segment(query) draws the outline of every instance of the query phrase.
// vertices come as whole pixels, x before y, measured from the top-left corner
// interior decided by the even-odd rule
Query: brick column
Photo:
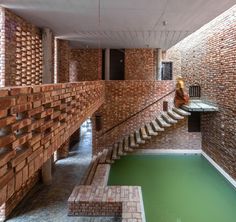
[[[52,162],[50,157],[42,166],[42,179],[44,184],[46,185],[50,185],[52,182]]]
[[[43,59],[43,64],[42,79],[42,83],[53,83],[53,35],[52,31],[48,28],[43,28],[42,33],[42,41]]]

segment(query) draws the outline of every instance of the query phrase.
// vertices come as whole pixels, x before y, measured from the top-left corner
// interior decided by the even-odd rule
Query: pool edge
[[[178,149],[179,150],[173,149],[140,149],[130,155],[137,155],[135,154],[141,155],[150,154],[154,155],[169,154],[195,155],[197,154],[201,155],[217,170],[236,190],[236,180],[235,180],[219,165],[209,156],[201,149],[196,150],[192,150]]]

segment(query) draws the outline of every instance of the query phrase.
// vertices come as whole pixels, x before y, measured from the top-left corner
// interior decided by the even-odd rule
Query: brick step
[[[94,175],[96,171],[97,166],[99,162],[99,157],[97,158],[93,161],[91,163],[91,168],[89,170],[88,174],[85,179],[84,184],[85,185],[90,185],[92,182]]]
[[[112,155],[112,159],[115,160],[120,159],[120,157],[118,155],[118,145],[116,142],[113,147]]]
[[[141,139],[140,131],[135,131],[135,135],[136,143],[139,144],[144,144],[145,142],[146,141]]]
[[[164,128],[160,127],[160,125],[156,122],[158,121],[154,120],[151,122],[152,128],[153,126],[154,131],[159,132],[164,131]]]
[[[158,133],[153,131],[153,129],[150,123],[149,123],[145,125],[146,127],[147,134],[150,136],[154,136],[158,135]]]
[[[191,113],[184,110],[180,108],[173,107],[172,110],[176,113],[183,116],[187,116],[191,115]]]
[[[130,148],[129,143],[129,137],[125,137],[124,140],[123,146],[125,146],[123,148],[125,152],[132,152],[133,150],[134,149]]]
[[[139,145],[135,142],[135,138],[134,133],[131,133],[129,137],[130,143],[130,147],[133,148],[137,148]]]
[[[146,131],[145,127],[141,127],[140,130],[141,134],[141,138],[145,140],[149,139],[152,137],[148,135]]]
[[[185,118],[181,115],[180,115],[177,113],[171,110],[167,111],[168,114],[172,119],[177,120],[181,120]]]

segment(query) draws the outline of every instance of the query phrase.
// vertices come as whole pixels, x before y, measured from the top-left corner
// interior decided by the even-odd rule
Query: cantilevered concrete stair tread
[[[109,149],[108,150],[106,157],[106,163],[110,164],[115,162],[114,161],[113,159],[112,161],[112,149],[111,148]]]
[[[136,130],[135,133],[135,135],[136,143],[140,144],[144,144],[145,142],[145,140],[142,140],[141,137],[140,132]]]
[[[157,120],[153,120],[152,122],[151,120],[151,125],[152,125],[155,132],[159,132],[164,131],[164,128],[160,127],[160,125],[155,121]]]
[[[181,120],[185,118],[181,115],[180,115],[177,113],[171,110],[167,111],[168,114],[172,119],[177,120]]]
[[[154,131],[150,123],[149,123],[144,126],[146,126],[146,130],[149,136],[154,136],[158,135],[158,133]]]
[[[118,156],[118,145],[116,142],[113,147],[112,155],[112,159],[114,160],[119,159],[121,158]]]
[[[120,141],[118,144],[118,155],[121,156],[126,155],[123,151],[123,141]]]
[[[151,139],[151,136],[148,135],[146,130],[145,126],[144,126],[140,128],[141,136],[141,138],[145,140],[150,139]]]
[[[135,141],[135,138],[134,133],[131,133],[129,137],[130,141],[130,146],[131,148],[135,148],[139,146]]]
[[[130,148],[129,143],[129,137],[126,136],[124,139],[124,144],[123,142],[124,149],[122,149],[126,152],[132,152],[133,150],[134,149]]]
[[[159,118],[158,116],[156,120],[158,123],[162,128],[169,127],[172,125],[167,122],[166,122],[165,118],[164,120],[161,116]]]
[[[172,110],[178,114],[183,116],[187,116],[191,115],[191,113],[184,110],[180,108],[173,107]]]
[[[161,115],[164,120],[168,123],[170,124],[174,124],[178,122],[178,121],[174,119],[165,112],[164,111]]]

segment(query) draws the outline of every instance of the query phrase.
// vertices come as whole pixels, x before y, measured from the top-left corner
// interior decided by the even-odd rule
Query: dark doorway
[[[105,49],[102,49],[102,80],[105,80]]]
[[[191,112],[191,114],[188,118],[188,132],[200,132],[201,130],[201,113],[199,112]]]
[[[124,49],[111,49],[110,52],[110,80],[124,80]]]
[[[162,62],[161,71],[161,79],[164,80],[172,80],[172,62]]]

